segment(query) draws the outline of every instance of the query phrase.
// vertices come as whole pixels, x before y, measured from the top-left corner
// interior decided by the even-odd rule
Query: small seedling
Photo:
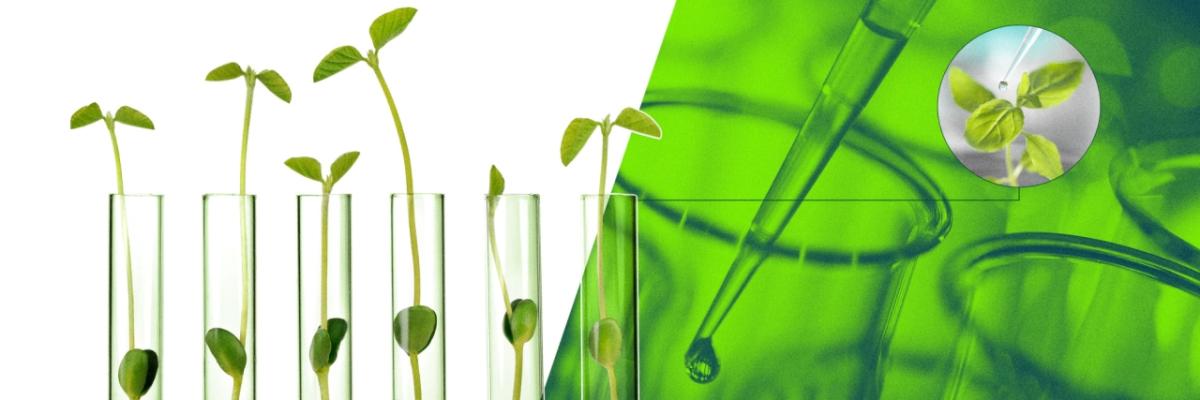
[[[600,122],[586,118],[576,118],[570,122],[563,135],[560,151],[562,165],[567,166],[577,156],[598,126],[602,142],[598,199],[596,251],[597,291],[600,319],[593,324],[589,332],[588,343],[589,354],[606,369],[608,375],[611,398],[617,400],[616,363],[620,356],[623,339],[618,320],[608,317],[605,297],[603,251],[603,218],[606,193],[605,188],[609,139],[613,126],[619,126],[641,135],[655,139],[660,139],[662,135],[661,128],[651,116],[635,108],[624,108],[614,122],[609,114]]]
[[[950,85],[955,103],[971,114],[966,123],[965,136],[969,145],[976,150],[988,153],[1004,150],[1005,177],[988,177],[992,182],[1017,187],[1020,174],[1026,170],[1052,180],[1063,174],[1063,166],[1057,145],[1048,137],[1024,131],[1025,116],[1022,108],[1051,108],[1065,101],[1074,93],[1081,81],[1083,66],[1081,60],[1062,63],[1050,63],[1038,69],[1023,74],[1017,92],[1016,104],[996,96],[961,69],[954,67],[950,70]],[[1013,165],[1011,145],[1019,136],[1025,138],[1025,151],[1017,165]]]
[[[428,346],[436,331],[437,313],[431,308],[421,305],[421,276],[413,194],[414,190],[412,164],[404,129],[391,92],[380,68],[379,53],[387,43],[401,34],[412,20],[417,11],[414,7],[396,8],[376,18],[369,27],[373,48],[366,51],[366,57],[354,46],[342,46],[334,49],[325,56],[314,70],[313,81],[319,82],[359,62],[365,62],[373,71],[390,110],[400,144],[405,172],[405,185],[407,196],[408,225],[413,269],[413,305],[398,312],[393,321],[393,334],[397,343],[409,356],[412,369],[415,399],[421,400],[421,381],[417,355]]]
[[[329,369],[337,359],[340,345],[348,331],[348,322],[340,318],[328,318],[328,218],[329,200],[333,187],[351,168],[359,156],[359,152],[353,151],[340,155],[331,166],[330,173],[323,177],[321,163],[310,157],[297,157],[286,160],[285,165],[302,176],[321,183],[322,187],[321,220],[321,281],[320,285],[321,299],[320,318],[321,324],[314,334],[310,347],[309,356],[311,367],[317,376],[322,400],[329,400],[329,390],[328,377]]]
[[[206,81],[225,81],[240,77],[244,78],[246,92],[243,125],[239,178],[239,188],[242,283],[240,327],[238,336],[222,328],[216,327],[209,329],[205,336],[205,342],[210,352],[222,370],[233,379],[232,400],[239,399],[247,357],[245,349],[249,311],[249,292],[250,280],[248,238],[247,232],[246,173],[246,165],[252,105],[256,82],[262,82],[267,89],[282,100],[289,103],[292,96],[290,88],[280,74],[270,69],[257,72],[249,66],[244,69],[234,61],[214,68],[206,77]]]
[[[93,102],[77,110],[70,118],[70,129],[76,129],[103,120],[110,136],[115,163],[118,200],[121,211],[121,228],[122,242],[125,249],[128,326],[128,345],[129,349],[123,357],[118,369],[118,381],[123,390],[131,400],[136,400],[148,393],[155,380],[158,368],[158,355],[153,350],[136,348],[132,253],[129,234],[122,166],[118,142],[115,132],[116,123],[153,130],[154,125],[150,118],[137,110],[127,106],[120,107],[115,114],[102,112],[98,104]]]
[[[532,299],[522,299],[510,300],[505,277],[499,255],[495,231],[495,213],[499,198],[504,193],[505,181],[499,170],[493,165],[490,172],[488,202],[488,236],[491,256],[505,307],[505,317],[503,321],[503,331],[507,339],[514,348],[515,368],[513,388],[513,400],[519,400],[522,387],[523,355],[523,349],[525,344],[532,339],[538,324],[538,306]]]

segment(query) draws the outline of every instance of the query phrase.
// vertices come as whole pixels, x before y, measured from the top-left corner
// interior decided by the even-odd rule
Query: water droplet
[[[685,364],[688,370],[690,378],[697,383],[708,383],[715,380],[720,370],[720,364],[712,344],[711,338],[697,338],[691,345],[685,357]]]
[[[1006,91],[1006,90],[1008,86],[1008,82],[1006,81],[1001,81],[998,86],[1001,92]]]

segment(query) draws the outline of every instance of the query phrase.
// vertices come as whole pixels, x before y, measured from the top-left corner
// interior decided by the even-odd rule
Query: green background
[[[715,381],[703,385],[689,380],[683,357],[736,251],[735,242],[746,228],[865,2],[688,0],[677,2],[642,107],[663,125],[664,139],[631,138],[614,191],[640,195],[640,379],[643,398],[938,398],[956,385],[971,386],[955,392],[959,398],[1042,397],[1196,398],[1200,389],[1200,302],[1195,301],[1194,256],[1199,237],[1197,202],[1200,148],[1193,143],[1200,111],[1200,3],[1147,1],[938,1],[908,43],[781,240],[781,246],[827,248],[852,253],[903,249],[908,229],[925,223],[913,209],[941,199],[951,208],[949,233],[927,253],[869,263],[806,260],[785,256],[772,258],[761,268],[713,339],[723,368]],[[1045,27],[1072,43],[1087,59],[1100,87],[1101,120],[1091,148],[1071,171],[1051,183],[1020,189],[1002,187],[978,178],[958,162],[943,140],[937,117],[938,88],[947,65],[962,46],[988,29],[1017,24]],[[967,266],[960,255],[980,242],[1023,232],[1046,232],[1096,239],[1113,252],[1143,251],[1179,261],[1174,272],[1154,277],[1101,260],[1042,255],[1033,249],[1000,263],[1010,266],[978,282],[975,321],[968,321],[954,285]],[[547,398],[574,398],[578,392],[579,342],[573,316],[551,369]],[[904,175],[923,175],[937,187],[933,200],[904,180]],[[1127,173],[1140,180],[1120,202],[1113,182]],[[1154,160],[1176,157],[1179,163],[1156,167],[1128,152],[1141,148]],[[899,291],[895,307],[887,307],[889,291]],[[888,162],[910,163],[913,169],[888,168]],[[891,335],[890,345],[872,334],[881,330]],[[993,326],[988,315],[1012,318]],[[1172,379],[1150,378],[1170,368]]]

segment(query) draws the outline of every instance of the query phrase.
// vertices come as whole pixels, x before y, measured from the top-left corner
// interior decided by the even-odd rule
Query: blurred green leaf
[[[1012,142],[1022,130],[1024,121],[1023,112],[1008,101],[1003,99],[994,99],[985,103],[975,110],[968,119],[965,134],[968,144],[978,150],[985,152],[995,152]]]
[[[960,68],[951,66],[949,80],[951,90],[955,103],[968,112],[973,112],[981,105],[995,98],[994,94],[976,81]]]
[[[1132,76],[1132,69],[1127,50],[1123,40],[1104,22],[1093,18],[1081,16],[1072,16],[1052,24],[1049,28],[1059,35],[1071,38],[1071,45],[1087,58],[1089,64],[1096,72],[1120,76]]]
[[[1063,174],[1063,166],[1060,157],[1059,151],[1055,143],[1046,137],[1028,132],[1023,132],[1026,139],[1025,151],[1020,161],[1025,167],[1025,169],[1038,174],[1048,179],[1054,179]]]
[[[1081,61],[1063,63],[1051,63],[1029,73],[1023,75],[1018,90],[1018,98],[1017,103],[1019,107],[1042,108],[1048,108],[1059,104],[1068,99],[1080,84],[1084,65]]]

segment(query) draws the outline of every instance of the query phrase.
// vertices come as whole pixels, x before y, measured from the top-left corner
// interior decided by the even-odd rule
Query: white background
[[[558,151],[562,130],[573,116],[602,117],[640,102],[673,6],[671,1],[624,0],[599,2],[338,2],[169,2],[144,1],[0,2],[0,163],[4,168],[0,208],[0,305],[6,321],[0,332],[0,378],[6,398],[102,399],[107,389],[107,194],[115,190],[112,156],[102,123],[71,132],[67,124],[72,111],[95,100],[107,111],[126,104],[142,110],[157,122],[157,131],[118,127],[128,193],[165,193],[164,395],[170,399],[199,399],[202,380],[201,194],[236,191],[244,86],[238,81],[211,83],[202,79],[211,68],[229,61],[278,70],[292,85],[294,101],[284,105],[260,86],[256,94],[249,163],[249,191],[258,194],[258,395],[265,399],[295,399],[297,380],[295,193],[318,189],[281,165],[288,156],[311,155],[328,162],[346,150],[364,153],[337,191],[353,193],[355,392],[362,399],[381,399],[390,396],[388,193],[403,191],[401,158],[386,105],[369,69],[360,64],[316,85],[310,81],[314,66],[331,48],[347,44],[369,48],[368,25],[378,15],[401,5],[420,8],[409,29],[385,48],[380,61],[396,97],[414,155],[416,191],[446,193],[447,326],[449,398],[483,399],[485,386],[484,209],[488,165],[497,163],[508,177],[508,193],[542,193],[546,373],[549,369],[581,270],[580,193],[595,191],[599,148],[593,143],[569,169],[560,165]],[[609,170],[619,165],[627,132],[617,133]]]

